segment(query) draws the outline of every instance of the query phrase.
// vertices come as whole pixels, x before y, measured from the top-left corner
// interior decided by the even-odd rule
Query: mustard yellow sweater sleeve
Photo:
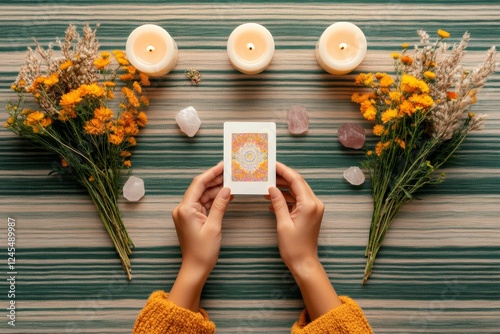
[[[292,330],[292,334],[362,334],[374,334],[362,310],[356,302],[347,296],[341,296],[342,305],[331,310],[327,313],[311,322],[306,309],[300,314],[299,319],[293,326]]]
[[[152,293],[143,309],[140,313],[134,325],[133,334],[190,334],[194,333],[201,334],[210,334],[215,333],[215,324],[209,320],[206,312],[202,309],[196,312],[177,306],[172,302],[166,299],[168,295],[165,291],[157,291]]]

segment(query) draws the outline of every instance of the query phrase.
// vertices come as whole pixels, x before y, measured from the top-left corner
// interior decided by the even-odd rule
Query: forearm
[[[307,310],[312,321],[336,307],[343,305],[332,285],[323,266],[317,258],[311,258],[289,267],[299,287]]]
[[[200,270],[200,268],[183,263],[181,267],[167,299],[171,301],[178,306],[188,309],[195,312],[199,312],[201,292],[209,274],[206,270]]]

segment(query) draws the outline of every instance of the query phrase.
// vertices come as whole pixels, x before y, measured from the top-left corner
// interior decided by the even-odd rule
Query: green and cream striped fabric
[[[59,159],[39,151],[6,130],[0,131],[0,202],[1,288],[0,333],[129,333],[137,315],[152,291],[171,287],[180,263],[180,252],[170,213],[195,175],[222,160],[222,133],[224,121],[274,121],[277,125],[277,159],[300,171],[327,206],[320,236],[320,256],[338,292],[355,298],[364,310],[376,333],[500,333],[500,74],[493,75],[472,111],[490,114],[484,131],[473,133],[446,168],[447,178],[443,185],[427,188],[400,213],[387,236],[368,285],[361,286],[364,263],[364,252],[371,215],[371,198],[368,183],[356,188],[345,183],[341,173],[350,166],[359,165],[363,152],[342,148],[335,135],[343,122],[355,122],[370,130],[351,101],[354,76],[361,71],[392,71],[390,52],[399,50],[402,43],[416,44],[418,28],[433,34],[440,28],[451,32],[450,42],[457,42],[466,30],[472,37],[465,62],[472,67],[480,63],[489,47],[500,40],[500,1],[377,1],[373,0],[309,1],[105,1],[21,0],[0,2],[0,98],[3,103],[14,97],[9,88],[23,62],[26,48],[34,37],[44,45],[63,35],[68,24],[101,23],[98,32],[102,50],[123,49],[129,33],[140,24],[155,23],[169,31],[179,46],[179,61],[173,72],[160,79],[155,79],[147,92],[152,104],[148,110],[149,123],[139,137],[132,161],[134,175],[145,179],[146,195],[138,204],[120,203],[125,223],[136,245],[132,260],[134,281],[128,282],[109,239],[88,196],[73,182],[47,175]],[[221,333],[288,333],[303,306],[298,289],[278,254],[274,219],[262,197],[236,197],[223,221],[223,245],[219,261],[203,290],[202,303]],[[366,59],[353,73],[338,77],[322,72],[314,57],[314,47],[324,28],[337,21],[351,21],[363,30],[369,43]],[[270,68],[257,76],[246,76],[231,68],[226,52],[226,41],[233,28],[246,21],[264,24],[275,37],[276,51]],[[16,220],[16,327],[8,325],[7,224],[9,217]],[[291,136],[287,130],[286,113],[292,105],[303,105],[309,110],[310,130],[305,136]],[[203,123],[195,138],[187,138],[176,126],[175,113],[188,106],[195,106]],[[186,68],[200,68],[204,81],[195,87],[183,76]],[[0,122],[6,121],[7,112],[2,112]]]

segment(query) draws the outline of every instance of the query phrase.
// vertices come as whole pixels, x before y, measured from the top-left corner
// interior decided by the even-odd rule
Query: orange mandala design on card
[[[268,179],[268,133],[233,133],[231,139],[231,155],[232,177],[232,181],[249,182],[266,182]]]

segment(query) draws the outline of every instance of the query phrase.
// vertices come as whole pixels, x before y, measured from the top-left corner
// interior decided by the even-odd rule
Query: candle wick
[[[249,43],[248,42],[247,47],[249,51],[253,51],[255,49],[255,45],[253,43]]]
[[[340,50],[344,50],[347,49],[347,44],[345,43],[341,43],[339,46]]]
[[[149,52],[150,52],[150,53],[155,51],[155,47],[153,46],[149,46],[145,49]]]

